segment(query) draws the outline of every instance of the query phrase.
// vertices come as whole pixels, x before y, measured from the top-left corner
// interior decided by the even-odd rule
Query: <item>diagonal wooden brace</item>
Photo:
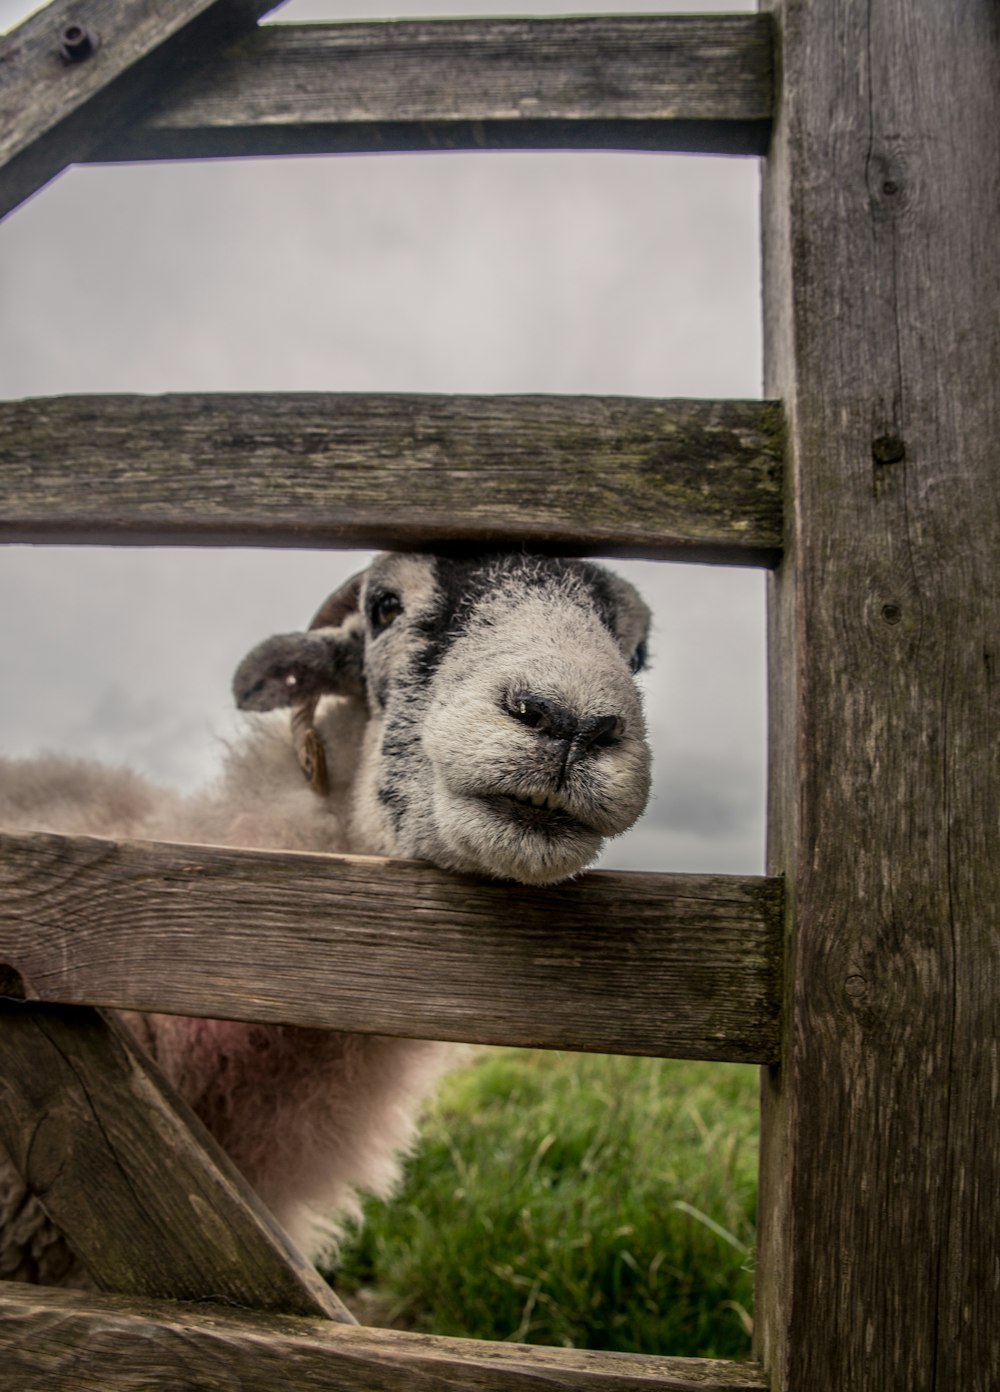
[[[0,39],[0,216],[4,216],[71,163],[85,158],[98,143],[117,132],[165,90],[165,86],[212,56],[218,43],[251,29],[259,15],[274,7],[275,0],[55,0]]]
[[[99,1288],[121,1294],[212,1302],[264,1311],[320,1316],[351,1323],[352,1316],[295,1246],[195,1116],[118,1022],[89,1007],[44,1005],[0,998],[0,1135],[22,1177],[86,1265]]]

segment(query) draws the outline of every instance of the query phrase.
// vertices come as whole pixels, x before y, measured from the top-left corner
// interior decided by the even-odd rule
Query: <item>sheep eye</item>
[[[391,592],[387,592],[378,596],[370,606],[369,615],[373,630],[382,631],[389,627],[403,611],[403,606],[399,596]]]
[[[632,673],[635,674],[643,670],[647,664],[647,645],[644,639],[639,644],[632,655],[629,661],[629,666]]]

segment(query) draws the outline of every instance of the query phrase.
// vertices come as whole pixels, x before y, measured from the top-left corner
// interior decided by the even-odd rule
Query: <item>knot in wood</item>
[[[23,978],[16,968],[8,963],[0,963],[0,997],[18,1000],[26,1000],[26,992]]]
[[[866,178],[871,209],[876,218],[893,218],[905,212],[910,199],[910,182],[907,176],[907,162],[900,142],[894,140],[890,146],[872,154],[866,172]]]

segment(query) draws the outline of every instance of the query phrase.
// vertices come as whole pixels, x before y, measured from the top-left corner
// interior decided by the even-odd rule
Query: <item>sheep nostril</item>
[[[620,720],[614,716],[604,716],[579,721],[579,730],[567,747],[562,770],[560,782],[564,781],[566,772],[593,750],[612,746],[616,744],[623,730]]]
[[[582,717],[558,703],[528,692],[515,692],[506,699],[506,708],[509,714],[520,723],[549,737],[572,746],[574,753],[573,762],[593,747],[605,747],[616,743],[623,730],[622,721],[614,714],[591,717]]]
[[[560,740],[571,740],[577,734],[578,722],[572,712],[555,702],[528,692],[515,692],[506,699],[506,709],[513,718],[527,727]]]
[[[584,748],[605,747],[615,744],[623,732],[623,724],[616,715],[606,715],[582,721],[576,739]]]

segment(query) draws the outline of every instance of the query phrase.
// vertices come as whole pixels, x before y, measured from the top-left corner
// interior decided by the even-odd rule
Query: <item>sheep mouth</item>
[[[482,799],[492,810],[509,822],[525,830],[553,834],[577,833],[582,832],[593,834],[594,830],[570,812],[564,801],[555,794],[539,794],[530,795],[514,795],[500,794]]]

